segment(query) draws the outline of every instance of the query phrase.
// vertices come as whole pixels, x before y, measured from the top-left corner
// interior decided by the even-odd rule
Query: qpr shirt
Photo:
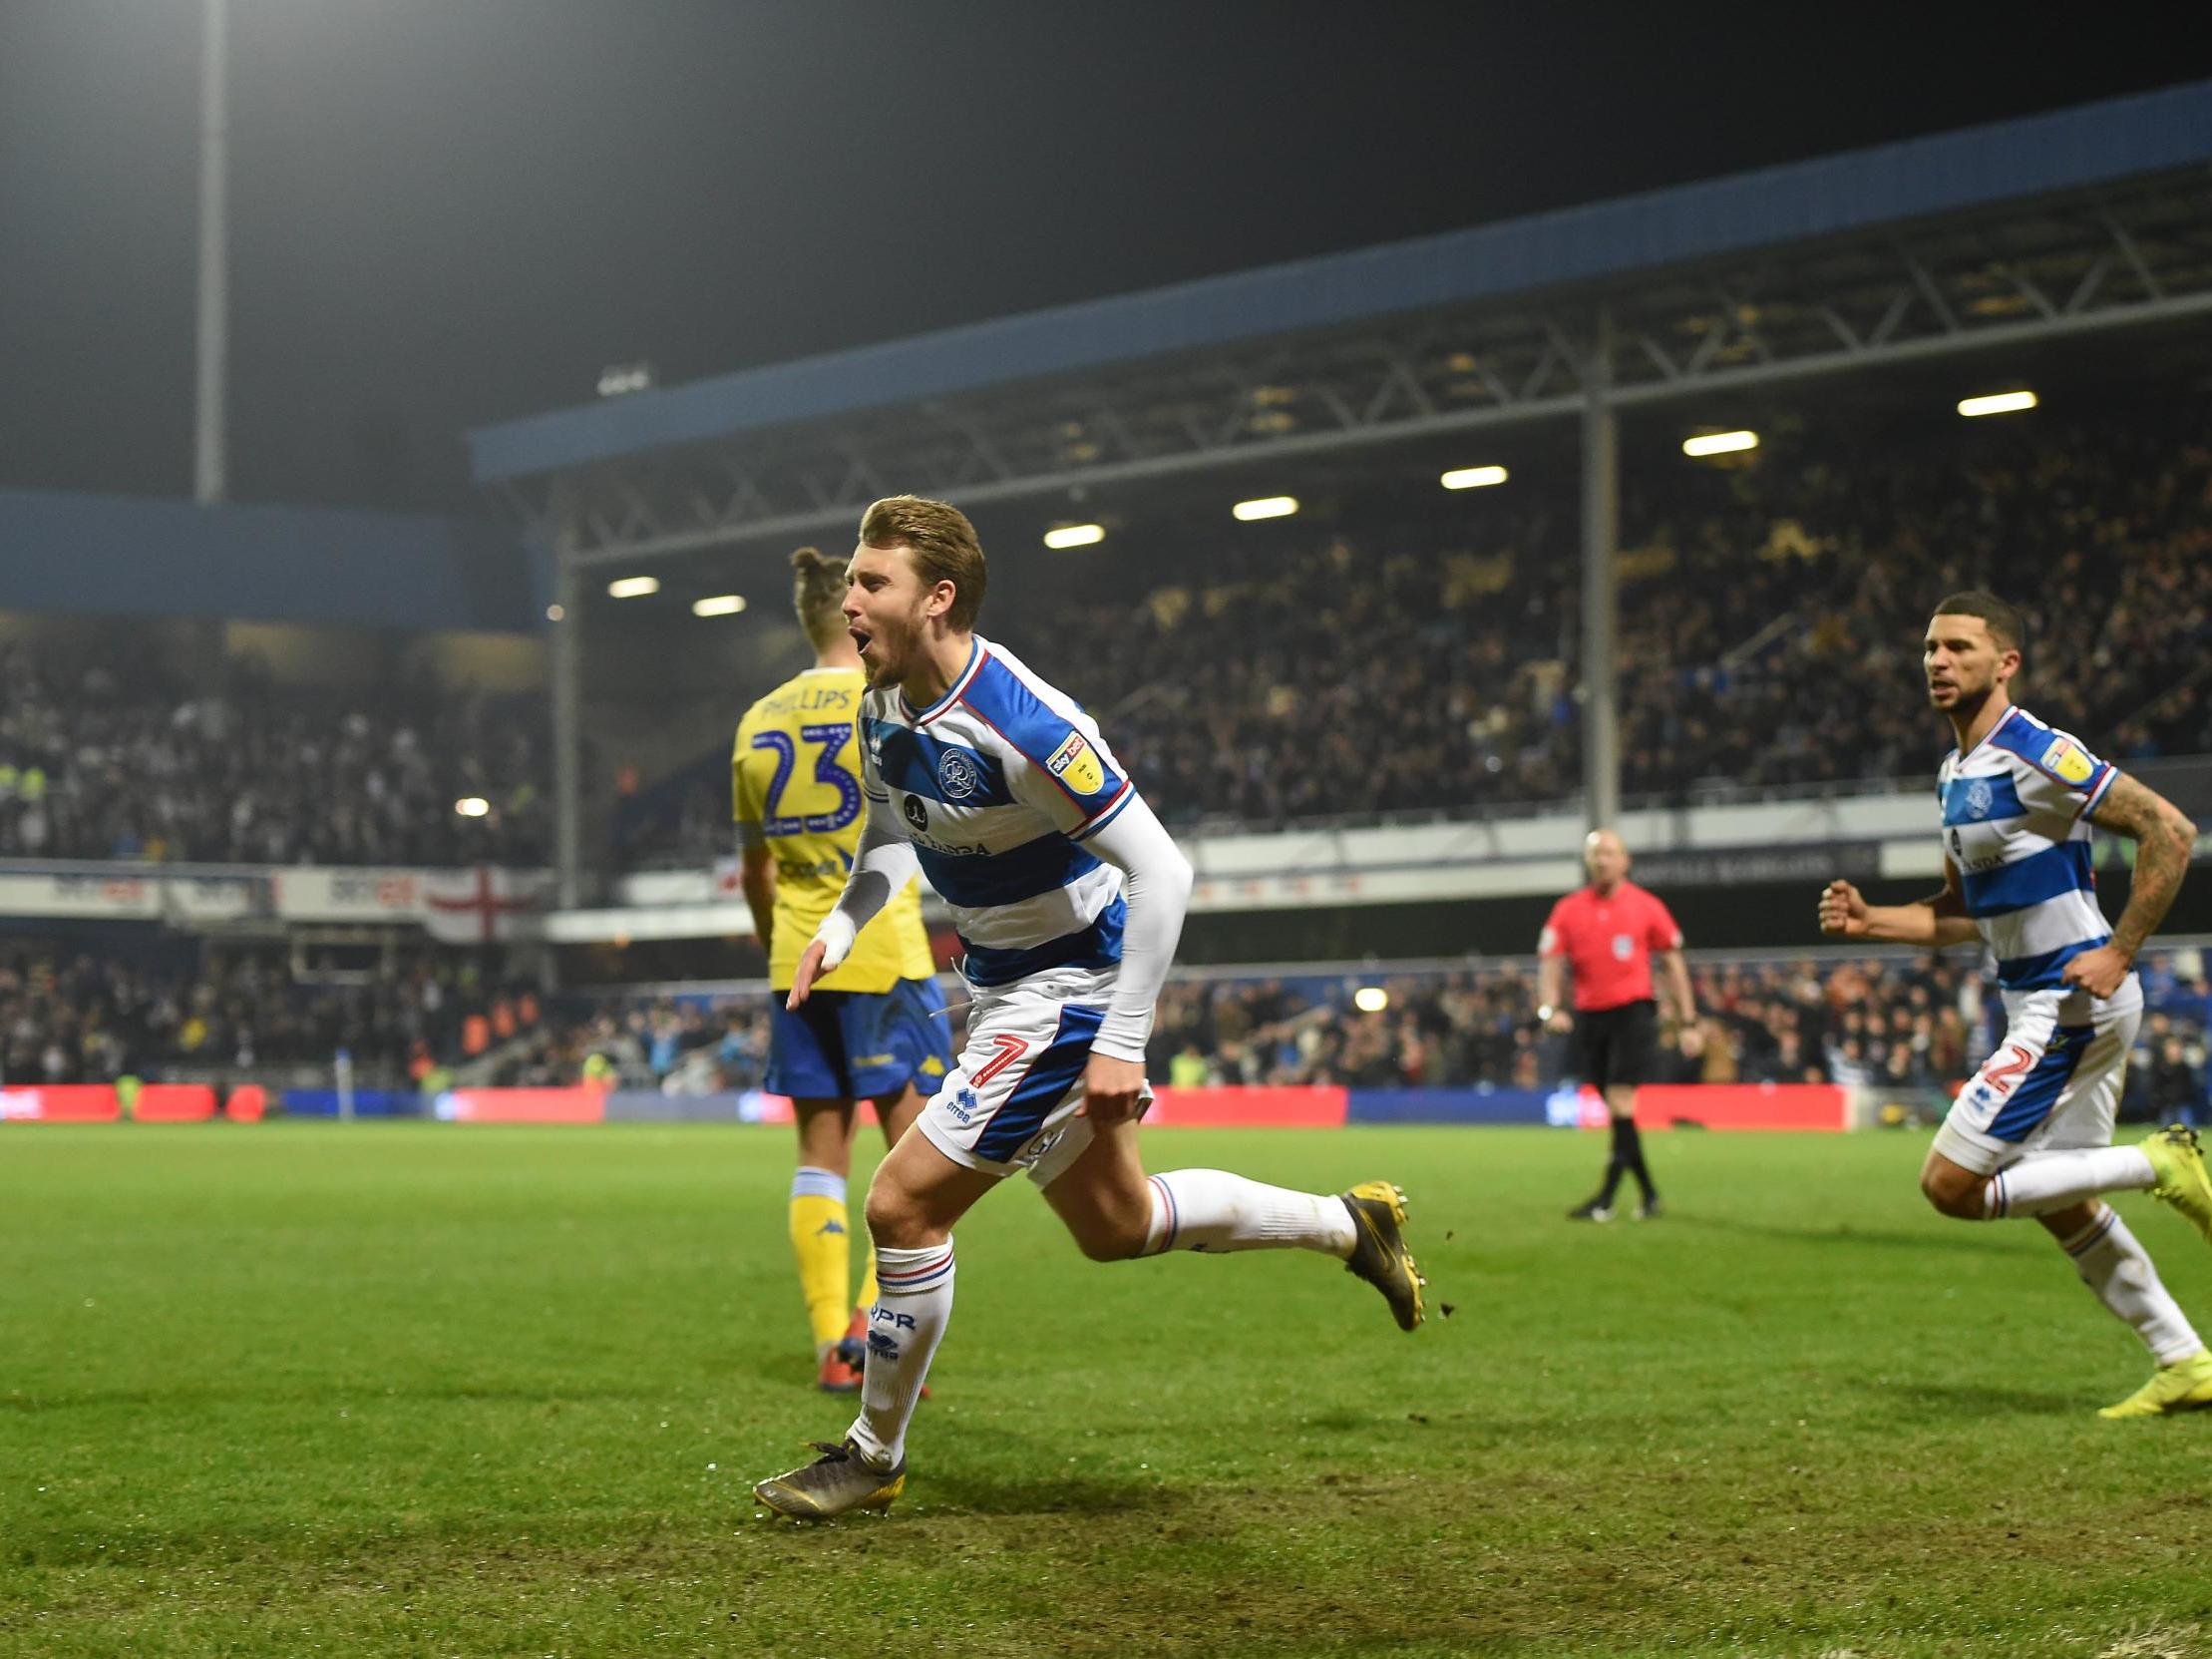
[[[1110,969],[1120,963],[1125,910],[1121,871],[1087,851],[1084,843],[1125,810],[1135,793],[1089,715],[1000,646],[976,635],[965,667],[945,695],[925,709],[915,709],[897,686],[867,692],[861,718],[863,787],[872,801],[898,813],[929,884],[947,903],[966,954],[962,973],[976,987],[995,987],[1054,968]]]
[[[1971,751],[1947,755],[1937,775],[1945,851],[1961,877],[1966,910],[1996,961],[1999,984],[2007,992],[2062,987],[2061,971],[2070,958],[2109,942],[2109,929],[2095,898],[2088,813],[2106,794],[2119,773],[2072,738],[2015,705]]]

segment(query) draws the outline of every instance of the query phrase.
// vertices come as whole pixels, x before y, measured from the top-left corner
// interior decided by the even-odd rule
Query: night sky
[[[460,435],[472,425],[589,400],[602,365],[650,359],[665,383],[1016,311],[1436,230],[2212,76],[2212,49],[2160,37],[2165,10],[2072,9],[2060,28],[2006,9],[1609,6],[1059,0],[746,4],[664,0],[231,0],[232,497],[444,510],[470,502]],[[0,0],[0,487],[189,494],[199,0]]]

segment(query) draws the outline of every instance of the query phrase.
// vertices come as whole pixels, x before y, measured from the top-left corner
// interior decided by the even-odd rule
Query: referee
[[[1583,1081],[1600,1088],[1611,1115],[1612,1144],[1601,1190],[1569,1213],[1570,1219],[1604,1222],[1613,1218],[1615,1196],[1624,1173],[1633,1173],[1641,1189],[1640,1219],[1657,1218],[1662,1209],[1645,1160],[1635,1116],[1636,1091],[1651,1066],[1657,1033],[1651,953],[1660,953],[1685,1040],[1685,1052],[1694,1052],[1696,1016],[1678,927],[1660,899],[1627,879],[1631,856],[1616,831],[1591,831],[1583,849],[1590,883],[1554,905],[1539,942],[1539,1021],[1554,1032],[1576,1031],[1576,1067]],[[1562,963],[1573,965],[1575,1019],[1571,1025],[1562,1007]]]

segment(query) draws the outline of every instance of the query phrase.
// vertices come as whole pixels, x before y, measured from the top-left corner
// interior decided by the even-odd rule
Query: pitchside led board
[[[1351,1123],[1509,1124],[1596,1128],[1608,1122],[1604,1102],[1593,1089],[1349,1088],[1333,1085],[1158,1089],[1144,1122],[1148,1128],[1211,1127],[1328,1128]],[[585,1123],[607,1121],[705,1121],[787,1124],[793,1115],[789,1098],[760,1091],[694,1096],[671,1096],[575,1087],[548,1089],[458,1089],[437,1096],[430,1114],[443,1121],[466,1123]],[[1639,1091],[1638,1118],[1648,1127],[1837,1132],[1874,1119],[1863,1091],[1825,1084],[1647,1085]]]

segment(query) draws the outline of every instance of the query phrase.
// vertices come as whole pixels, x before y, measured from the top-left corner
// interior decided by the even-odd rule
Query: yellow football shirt
[[[855,729],[865,683],[860,669],[815,668],[804,671],[752,705],[738,727],[732,760],[734,816],[741,845],[768,845],[776,873],[770,961],[771,988],[789,990],[799,958],[841,893],[857,852],[864,812]],[[882,993],[901,980],[931,978],[933,965],[921,915],[919,884],[911,881],[862,931],[845,963],[816,983],[824,990]]]

